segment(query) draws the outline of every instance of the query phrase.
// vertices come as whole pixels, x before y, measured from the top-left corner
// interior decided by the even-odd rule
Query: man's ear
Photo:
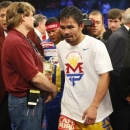
[[[83,30],[84,26],[84,23],[81,23],[80,28],[81,26],[81,30]]]
[[[22,13],[21,15],[21,22],[24,22],[25,21],[25,17]]]
[[[21,15],[21,22],[24,21],[25,21],[25,17],[22,13]]]
[[[38,24],[39,28],[42,24],[42,22],[39,22]]]

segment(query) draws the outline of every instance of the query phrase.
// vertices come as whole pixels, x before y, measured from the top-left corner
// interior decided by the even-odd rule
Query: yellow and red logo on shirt
[[[65,67],[66,73],[65,71],[66,75],[72,83],[73,87],[76,83],[76,81],[80,81],[84,73],[83,66],[82,68],[83,62],[81,60],[82,58],[79,52],[75,51],[74,51],[70,53],[69,53],[66,58],[68,62],[68,63],[65,64],[66,69]]]

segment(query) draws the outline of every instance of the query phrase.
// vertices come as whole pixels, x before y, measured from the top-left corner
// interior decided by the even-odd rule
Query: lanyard
[[[41,57],[43,58],[41,59],[45,62],[49,62],[45,60],[38,50],[35,45],[30,39],[26,37],[27,41],[31,44],[37,54]]]

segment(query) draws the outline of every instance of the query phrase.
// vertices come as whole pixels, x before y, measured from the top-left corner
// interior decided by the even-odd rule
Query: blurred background
[[[107,13],[108,10],[112,8],[118,8],[122,10],[124,10],[129,7],[130,7],[130,0],[21,0],[24,1],[31,3],[36,9],[36,13],[39,13],[44,15],[48,17],[47,18],[52,17],[54,17],[52,16],[57,17],[57,16],[61,9],[67,6],[73,6],[73,5],[81,9],[83,13],[88,13],[92,10],[98,9],[99,10],[104,14]],[[22,1],[20,0],[9,0],[12,1]],[[0,2],[4,1],[5,0],[0,0]]]
[[[89,12],[93,10],[97,10],[101,11],[104,17],[104,25],[106,29],[107,27],[107,14],[110,9],[114,8],[118,8],[123,12],[128,8],[130,7],[130,0],[9,0],[14,2],[17,1],[23,1],[31,3],[35,8],[36,10],[36,14],[42,14],[46,16],[48,18],[53,17],[57,17],[59,13],[64,7],[69,6],[75,6],[79,8],[84,13],[88,14]],[[46,120],[44,120],[43,123],[43,128],[47,127],[46,126]],[[0,0],[0,2],[4,1],[6,0]]]

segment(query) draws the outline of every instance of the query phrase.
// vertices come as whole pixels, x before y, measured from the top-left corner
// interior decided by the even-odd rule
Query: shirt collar
[[[124,25],[127,30],[129,31],[130,28],[126,25]]]
[[[41,41],[42,41],[42,35],[35,27],[34,30],[36,34],[37,34]]]
[[[15,33],[15,34],[20,36],[21,37],[25,38],[27,37],[22,34],[22,33],[15,29],[11,29],[8,33],[12,32]]]
[[[5,38],[7,35],[8,35],[6,31],[4,31]]]

